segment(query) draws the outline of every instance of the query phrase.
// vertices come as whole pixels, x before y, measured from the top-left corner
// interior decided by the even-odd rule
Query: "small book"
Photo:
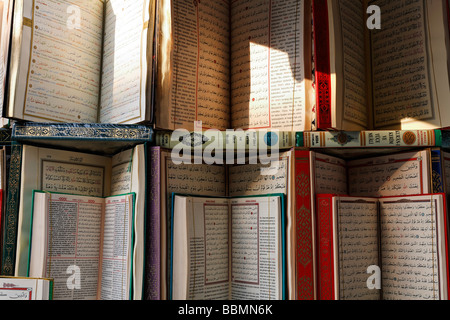
[[[34,191],[33,198],[31,244],[29,257],[28,276],[33,277],[42,277],[54,279],[54,300],[128,300],[133,298],[133,267],[135,256],[143,254],[134,251],[135,230],[136,226],[144,223],[142,216],[136,219],[135,210],[135,194],[129,194],[106,197],[95,197]]]
[[[449,289],[448,243],[448,226],[446,200],[444,194],[372,198],[339,196],[329,195],[317,195],[317,228],[318,292],[320,300],[447,300]]]
[[[206,198],[175,195],[172,216],[172,235],[173,240],[172,255],[172,299],[177,300],[280,300],[285,298],[284,267],[284,210],[283,195],[234,198]]]
[[[287,0],[274,2],[261,0],[221,1],[200,1],[160,0],[158,4],[157,35],[156,41],[158,45],[156,75],[155,121],[157,129],[172,130],[181,128],[194,132],[194,121],[202,122],[203,128],[223,130],[230,129],[277,129],[281,131],[304,131],[311,127],[310,115],[314,98],[312,80],[311,23],[311,0]]]
[[[141,0],[127,2],[115,0],[103,1],[70,1],[20,0],[15,2],[11,49],[10,73],[6,106],[4,111],[5,117],[40,122],[99,123],[130,124],[151,121],[152,114],[149,79],[152,70],[154,14],[155,1]]]
[[[46,300],[53,300],[53,279],[35,278],[7,277],[0,276],[0,300],[18,301],[22,301],[29,300],[27,301],[37,300],[41,301]]]
[[[261,201],[258,197],[270,195],[283,195],[285,202],[285,220],[286,248],[286,279],[285,290],[287,299],[290,291],[295,290],[293,282],[288,275],[294,273],[295,269],[289,262],[292,257],[291,248],[294,244],[295,229],[292,206],[295,197],[294,180],[293,160],[294,156],[292,150],[281,153],[273,162],[266,165],[259,163],[254,164],[247,162],[242,164],[210,165],[205,163],[197,164],[178,164],[174,163],[170,150],[165,150],[159,147],[152,147],[149,152],[149,156],[151,164],[149,174],[149,203],[146,260],[147,275],[153,275],[146,278],[145,295],[147,299],[170,299],[171,285],[168,281],[172,266],[177,267],[176,263],[172,264],[172,215],[174,204],[173,195],[190,195],[194,201],[196,197],[203,198],[226,199],[238,199],[242,201],[241,197],[254,197]]]
[[[367,130],[397,130],[432,129],[450,126],[450,113],[446,102],[450,100],[449,79],[449,45],[448,2],[443,0],[431,1],[424,0],[412,1],[318,0],[313,2],[314,22],[316,101],[317,111],[315,116],[317,129],[327,130],[332,129],[352,131]]]

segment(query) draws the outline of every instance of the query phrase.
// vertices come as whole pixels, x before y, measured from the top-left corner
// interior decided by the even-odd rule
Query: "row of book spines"
[[[335,300],[335,295],[333,265],[334,265],[332,228],[333,224],[331,217],[332,203],[332,195],[318,195],[316,200],[312,195],[313,179],[311,172],[311,163],[310,152],[306,150],[295,150],[295,175],[296,231],[296,280],[296,300]],[[444,179],[442,163],[442,154],[440,150],[430,150],[431,166],[430,171],[431,183],[431,193],[437,194],[446,192],[444,185]]]
[[[272,131],[268,132],[242,131],[226,131],[218,132],[216,131],[192,132],[182,135],[171,132],[157,132],[155,135],[155,145],[168,149],[199,148],[204,149],[209,148],[213,149],[234,150],[249,150],[264,147],[271,149],[276,148],[280,149],[301,148],[350,148],[373,147],[377,148],[386,147],[450,147],[450,131],[437,130],[401,130],[379,131],[343,131],[305,132]]]

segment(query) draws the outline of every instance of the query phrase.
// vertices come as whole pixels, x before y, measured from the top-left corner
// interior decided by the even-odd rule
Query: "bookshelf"
[[[448,1],[373,1],[370,13],[367,1],[286,0],[202,1],[93,1],[17,0],[0,0],[0,102],[2,109],[0,136],[1,200],[0,277],[39,289],[39,299],[173,300],[246,299],[257,300],[370,300],[388,299],[447,300],[450,288],[447,209],[450,191],[450,36]],[[382,25],[374,24],[380,13]]]

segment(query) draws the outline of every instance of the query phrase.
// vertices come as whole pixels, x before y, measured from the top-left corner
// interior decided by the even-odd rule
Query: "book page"
[[[133,220],[134,202],[134,195],[129,194],[122,196],[116,196],[105,198],[105,207],[103,231],[102,246],[101,269],[101,281],[99,291],[101,300],[128,300],[132,297],[130,292],[131,288],[132,262],[132,248],[134,224]]]
[[[195,121],[202,121],[204,128],[224,130],[230,128],[230,110],[229,102],[230,96],[229,57],[229,0],[223,1],[186,1],[175,0],[162,2],[161,18],[162,24],[161,42],[163,50],[159,56],[171,60],[164,65],[168,70],[160,70],[161,73],[159,77],[163,84],[158,87],[159,91],[157,111],[159,119],[157,126],[163,129],[176,129],[180,128],[193,131]]]
[[[15,94],[15,100],[13,106],[14,116],[25,120],[39,121],[89,123],[97,122],[97,111],[99,96],[101,69],[102,40],[103,20],[103,1],[80,0],[74,5],[72,1],[38,0],[24,0],[23,37],[20,47],[20,61],[17,66],[17,83],[12,83]]]
[[[289,131],[303,131],[308,128],[307,119],[305,74],[304,33],[305,1],[294,1],[247,0],[243,1],[231,1],[231,40],[232,118],[232,129],[259,129],[268,128]]]
[[[229,300],[229,235],[229,204],[227,199],[187,198],[186,206],[180,212],[174,211],[174,230],[186,230],[185,238],[179,238],[181,232],[174,231],[174,244],[173,299],[196,300]],[[180,253],[184,251],[188,253],[186,259],[180,259]],[[180,285],[187,292],[182,292],[178,289]],[[177,203],[178,195],[175,200],[175,208],[178,208]],[[182,273],[187,278],[179,277]],[[182,269],[182,271],[175,270]]]
[[[21,189],[20,194],[17,249],[16,264],[16,276],[26,276],[26,261],[29,249],[29,240],[33,190],[40,190],[44,191],[101,197],[109,195],[110,189],[110,174],[111,158],[82,153],[27,146],[23,146],[21,178]]]
[[[207,165],[203,164],[197,165],[191,165],[185,164],[181,165],[177,165],[172,162],[170,152],[163,151],[161,154],[161,231],[161,240],[162,244],[161,253],[161,261],[162,279],[167,279],[167,272],[170,265],[170,252],[171,248],[170,233],[166,232],[171,230],[171,220],[170,215],[172,211],[172,193],[180,194],[203,196],[222,197],[226,196],[227,185],[226,180],[226,168],[223,166]],[[163,293],[165,289],[165,281],[163,281],[162,287]]]
[[[426,150],[418,152],[411,152],[377,157],[358,160],[348,161],[348,170],[349,192],[350,196],[374,197],[387,196],[412,195],[425,194],[430,192],[429,178],[429,158]]]
[[[289,176],[290,170],[288,158],[282,158],[278,161],[276,161],[269,165],[255,164],[237,165],[229,166],[229,170],[228,181],[229,185],[228,194],[231,197],[257,195],[282,194],[288,194],[289,180]],[[262,174],[262,170],[266,170],[273,174]]]
[[[253,198],[231,199],[231,296],[231,300],[280,300],[282,296],[282,269],[283,263],[281,223],[281,206],[280,199],[276,197],[263,197],[261,198]]]
[[[337,245],[334,252],[337,256],[338,284],[339,300],[380,300],[380,290],[370,290],[367,286],[367,280],[369,276],[367,271],[370,266],[379,266],[378,237],[378,203],[377,199],[363,198],[353,198],[339,197],[334,199],[334,209],[335,237]]]
[[[337,33],[339,33],[339,41],[343,41],[339,46],[342,51],[342,56],[337,54],[337,59],[342,59],[342,63],[336,63],[337,71],[335,76],[344,83],[337,83],[336,86],[342,86],[343,93],[336,92],[337,98],[336,104],[342,106],[341,109],[337,108],[336,114],[338,127],[342,128],[343,121],[348,121],[361,128],[368,128],[369,124],[368,110],[369,100],[367,89],[367,74],[368,70],[366,66],[367,49],[365,43],[365,1],[361,0],[355,1],[343,0],[339,0],[336,10],[339,11],[340,19],[335,24],[339,23]]]
[[[383,299],[390,300],[448,300],[448,294],[447,290],[448,272],[446,242],[447,244],[447,228],[443,200],[441,195],[400,198],[386,198],[380,200],[381,232],[381,241],[382,281]]]
[[[104,202],[102,198],[98,198],[63,194],[35,193],[37,204],[40,196],[43,200],[42,206],[34,206],[35,213],[33,221],[33,233],[30,270],[30,277],[54,278],[54,292],[53,299],[58,300],[93,300],[97,299],[97,293],[101,248],[101,234]],[[80,270],[80,290],[71,290],[67,284],[69,277],[73,274],[73,270]],[[37,260],[34,250],[43,250],[44,254],[38,257],[43,258],[42,262]]]
[[[131,193],[135,194],[135,211],[134,215],[135,225],[134,241],[133,272],[133,299],[137,300],[141,300],[142,290],[142,281],[144,270],[145,234],[146,198],[146,179],[142,179],[146,174],[145,145],[139,145],[131,149],[121,152],[112,157],[111,174],[111,196],[120,195]]]
[[[400,127],[405,122],[416,120],[424,121],[439,118],[432,102],[430,68],[428,57],[429,50],[428,45],[426,23],[426,1],[422,0],[402,1],[391,2],[393,1],[377,0],[369,3],[380,6],[383,20],[381,29],[371,31],[372,53],[372,74],[374,117],[374,127],[380,129],[384,127]]]
[[[315,152],[313,154],[313,171],[315,179],[314,186],[314,193],[319,194],[327,194],[346,195],[348,194],[347,181],[347,175],[346,162],[343,160],[335,157]]]
[[[121,0],[107,0],[105,4],[105,22],[103,50],[103,62],[101,87],[100,118],[100,123],[136,123],[145,120],[147,65],[147,35],[149,20],[149,0],[141,0],[125,2]]]

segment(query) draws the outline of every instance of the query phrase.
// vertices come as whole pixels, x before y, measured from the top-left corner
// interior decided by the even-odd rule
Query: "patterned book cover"
[[[332,195],[318,195],[316,200],[317,230],[318,243],[317,254],[318,285],[317,287],[319,300],[335,300],[334,285],[335,280],[334,277],[334,260],[333,249],[334,245],[333,236],[332,201]]]
[[[22,146],[14,143],[11,148],[10,171],[8,182],[7,197],[7,205],[3,216],[2,235],[3,236],[2,243],[2,254],[0,274],[4,276],[14,276],[17,231],[20,187],[22,156]]]
[[[313,241],[313,223],[311,195],[310,155],[310,151],[295,150],[295,188],[296,232],[296,294],[298,300],[315,300],[314,262]]]
[[[149,189],[149,202],[150,206],[147,218],[146,231],[146,235],[147,239],[146,244],[146,261],[145,272],[144,295],[144,300],[160,300],[161,296],[160,287],[161,287],[160,278],[161,274],[160,265],[160,214],[161,210],[160,195],[160,171],[161,155],[159,146],[150,148]]]
[[[331,87],[330,64],[329,31],[328,9],[327,0],[315,0],[313,3],[314,36],[315,71],[316,91],[316,128],[319,130],[327,130],[332,127],[331,108]]]

